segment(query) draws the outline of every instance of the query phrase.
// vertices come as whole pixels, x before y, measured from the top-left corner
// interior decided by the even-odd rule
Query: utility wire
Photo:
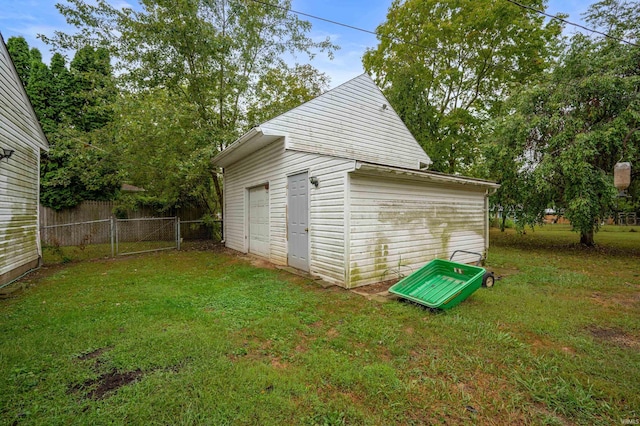
[[[377,33],[373,31],[340,22],[288,8],[275,4],[260,0],[250,0],[256,3],[269,7],[282,10],[288,13],[292,13],[351,29],[384,38],[421,48],[427,50],[434,50],[425,46],[395,37]],[[566,24],[580,28],[590,32],[595,33],[614,40],[636,47],[640,47],[640,45],[624,39],[616,37],[606,33],[569,21],[565,19],[545,12],[523,4],[513,0],[505,0],[511,3],[522,8],[530,10],[548,17],[554,19],[558,20]]]
[[[276,8],[284,11],[289,12],[308,17],[330,23],[359,31],[367,33],[374,35],[379,35],[374,31],[368,30],[339,22],[320,17],[306,13],[287,8],[286,7],[258,0],[252,0],[253,2],[267,6],[272,8]]]
[[[272,8],[279,9],[288,13],[292,13],[351,29],[384,38],[401,43],[418,47],[422,49],[431,51],[438,50],[431,48],[409,41],[403,40],[397,37],[380,34],[373,31],[336,21],[288,8],[261,0],[250,0],[255,3]],[[574,23],[563,18],[559,17],[520,3],[515,0],[505,0],[511,3],[522,8],[527,9],[551,18],[588,31],[602,35],[605,37],[637,47],[640,47],[639,45],[624,39],[613,36],[579,24]],[[578,84],[562,83],[560,84],[578,88]]]
[[[505,0],[508,2],[523,8],[562,22],[569,25],[580,28],[593,33],[598,34],[610,39],[614,40],[636,47],[640,47],[640,45],[624,39],[616,37],[606,33],[572,22],[560,17],[547,13],[543,11],[527,5],[522,4],[515,0]]]
[[[418,47],[425,50],[434,50],[434,49],[409,41],[404,40],[397,37],[380,34],[374,31],[336,21],[299,11],[275,4],[259,0],[250,0],[256,3],[269,7],[282,10],[288,13],[292,13],[303,16],[340,26],[384,38],[401,43]]]

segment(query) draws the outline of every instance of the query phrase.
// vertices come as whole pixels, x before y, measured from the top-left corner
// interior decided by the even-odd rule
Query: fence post
[[[118,222],[117,218],[114,218],[114,225],[115,245],[115,252],[117,256],[119,253],[119,241]]]
[[[181,242],[180,223],[180,219],[177,215],[176,218],[176,244],[177,250],[180,250],[181,248]]]
[[[111,252],[111,256],[115,258],[115,240],[114,235],[115,229],[114,222],[114,218],[112,215],[110,218],[110,236]]]

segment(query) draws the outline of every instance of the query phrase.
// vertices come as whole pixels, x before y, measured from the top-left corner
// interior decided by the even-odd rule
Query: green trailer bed
[[[450,309],[466,299],[486,282],[493,284],[493,275],[486,272],[484,268],[440,259],[435,259],[417,271],[406,277],[391,287],[388,291],[401,297],[434,309]]]

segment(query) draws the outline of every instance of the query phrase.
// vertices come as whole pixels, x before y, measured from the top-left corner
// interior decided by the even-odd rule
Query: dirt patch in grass
[[[551,350],[558,350],[568,355],[575,355],[576,353],[575,349],[569,346],[559,346],[550,341],[543,339],[537,339],[533,341],[532,340],[531,345],[534,350],[534,352],[538,353],[545,352]]]
[[[326,334],[328,338],[335,338],[339,336],[339,332],[334,328],[333,327],[329,329]]]
[[[537,354],[543,354],[546,352],[555,350],[560,351],[568,355],[575,355],[576,353],[575,349],[567,345],[563,346],[560,344],[552,341],[535,333],[531,332],[525,332],[524,335],[525,340],[529,343],[533,352]]]
[[[618,346],[640,350],[640,338],[631,335],[617,328],[608,328],[593,326],[588,328],[589,333],[597,340],[607,343],[611,343]]]
[[[399,281],[399,279],[394,279],[388,280],[381,282],[377,283],[363,286],[352,289],[352,292],[360,294],[370,295],[388,291],[390,287]]]
[[[228,250],[224,245],[225,244],[212,240],[198,240],[196,241],[190,241],[186,243],[181,243],[181,251],[202,251],[225,252]]]
[[[637,293],[633,294],[612,294],[597,292],[593,292],[590,297],[593,302],[604,307],[616,307],[621,306],[629,308],[632,308],[640,303],[640,294]]]
[[[145,374],[139,369],[137,369],[132,371],[120,372],[113,370],[94,379],[89,379],[81,384],[75,386],[70,389],[71,392],[80,392],[85,391],[85,399],[101,400],[110,393],[115,391],[118,389],[135,381]]]
[[[103,354],[104,353],[114,348],[110,346],[108,347],[99,348],[90,352],[86,353],[83,354],[77,357],[77,359],[82,360],[88,360],[97,358]]]
[[[88,379],[81,383],[70,386],[67,392],[68,394],[77,393],[81,393],[85,399],[99,400],[103,399],[120,388],[130,384],[138,380],[150,372],[161,370],[178,373],[190,359],[187,359],[177,364],[164,368],[157,368],[145,372],[139,368],[134,370],[126,371],[119,371],[112,367],[108,372],[100,374],[97,378]],[[105,363],[99,356],[113,349],[113,346],[107,346],[80,355],[76,358],[81,361],[93,360],[92,370],[97,373],[102,369]]]
[[[497,280],[500,279],[520,273],[520,270],[514,268],[510,268],[494,267],[493,266],[488,269],[495,274],[494,275]]]
[[[281,370],[279,369],[284,369],[288,368],[288,363],[283,361],[278,357],[273,357],[270,362],[271,366],[276,369]]]
[[[262,258],[247,255],[251,265],[257,268],[274,270],[276,269],[276,265]]]
[[[310,324],[310,327],[316,329],[323,327],[324,324],[322,320],[318,320]]]

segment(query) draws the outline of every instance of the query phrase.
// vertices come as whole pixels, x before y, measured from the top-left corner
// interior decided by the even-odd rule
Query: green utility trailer
[[[463,301],[482,286],[491,287],[494,282],[494,275],[478,265],[482,262],[482,254],[458,250],[451,255],[450,261],[439,259],[433,260],[417,271],[404,278],[390,288],[389,292],[397,295],[403,298],[434,309],[450,309]],[[452,261],[453,257],[458,253],[464,253],[478,255],[480,259],[476,266],[459,263]]]

